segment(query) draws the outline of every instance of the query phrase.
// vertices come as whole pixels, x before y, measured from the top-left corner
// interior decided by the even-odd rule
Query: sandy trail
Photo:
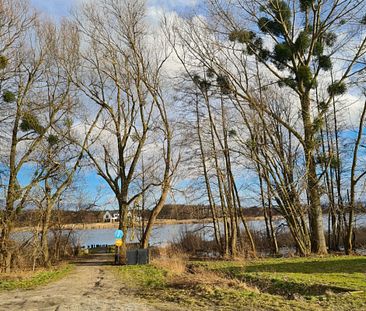
[[[115,278],[108,268],[108,263],[111,259],[111,256],[98,255],[81,262],[77,262],[74,271],[64,278],[60,280],[33,290],[18,290],[0,293],[0,310],[14,311],[17,310],[52,310],[56,311],[69,310],[83,311],[90,310],[109,310],[136,311],[181,310],[178,305],[169,304],[149,305],[147,302],[133,296],[128,296],[123,288],[123,284]]]

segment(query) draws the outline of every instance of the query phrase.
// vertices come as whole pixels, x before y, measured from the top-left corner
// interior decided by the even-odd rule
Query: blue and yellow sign
[[[117,239],[122,239],[124,234],[123,235],[123,231],[118,229],[118,231],[117,229],[114,233],[114,237]]]

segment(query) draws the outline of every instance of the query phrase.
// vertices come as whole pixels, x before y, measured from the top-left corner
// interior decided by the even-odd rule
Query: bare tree
[[[353,148],[353,153],[352,160],[350,177],[349,200],[349,213],[348,218],[346,222],[345,247],[345,252],[348,256],[353,249],[353,238],[354,222],[356,202],[356,189],[357,185],[362,178],[366,176],[366,171],[362,169],[361,173],[357,173],[357,169],[359,164],[360,148],[363,136],[365,120],[366,116],[366,102],[365,102],[362,109],[361,115],[359,119],[359,123],[358,127],[357,136]]]
[[[184,50],[190,55],[189,59],[191,68],[202,66],[214,73],[218,82],[233,96],[248,104],[259,113],[265,113],[288,129],[301,144],[305,160],[308,199],[310,204],[308,212],[310,225],[312,251],[316,253],[327,253],[323,229],[322,212],[320,201],[320,187],[315,156],[317,144],[317,135],[323,124],[324,115],[328,110],[333,98],[346,93],[346,83],[359,72],[365,69],[358,62],[364,54],[366,41],[363,34],[361,10],[364,4],[362,1],[330,2],[286,2],[277,0],[261,1],[227,1],[213,0],[208,2],[207,14],[180,21],[174,26],[175,34],[174,40],[180,44],[178,51]],[[271,83],[277,83],[286,89],[302,117],[302,128],[293,127],[258,99],[254,90],[259,87],[254,78],[256,74],[256,61],[260,63],[260,69],[267,74]],[[314,100],[314,91],[320,78],[324,80],[322,96],[325,104],[321,113],[316,114],[316,100]],[[342,59],[342,69],[333,83],[325,80],[324,73],[332,67],[332,61]],[[337,38],[336,33],[340,32],[339,27],[343,28],[344,36]],[[352,37],[352,49],[348,42]],[[350,28],[350,24],[359,26]]]
[[[145,1],[135,1],[105,0],[85,4],[75,19],[81,40],[80,66],[72,78],[74,82],[90,101],[90,112],[97,107],[100,120],[85,149],[98,174],[105,180],[116,196],[120,212],[119,227],[127,233],[127,215],[130,205],[146,191],[152,187],[160,187],[161,195],[146,228],[142,244],[146,247],[152,226],[156,217],[163,205],[170,189],[171,178],[174,168],[172,161],[172,131],[169,125],[166,100],[162,85],[162,73],[165,61],[169,56],[169,51],[164,48],[157,50],[152,44],[154,37],[147,29],[145,21]],[[159,169],[156,170],[155,179],[144,185],[144,189],[139,189],[138,182],[141,175],[141,159],[143,154],[153,153],[159,150],[163,151],[163,157],[160,161],[163,173],[159,176]],[[151,142],[150,137],[152,133],[160,133],[160,137]]]
[[[19,177],[25,165],[32,163],[32,156],[47,135],[53,122],[57,117],[55,113],[49,122],[44,122],[36,117],[39,112],[43,112],[45,108],[44,104],[36,101],[38,95],[35,86],[42,84],[41,77],[47,67],[46,56],[49,47],[47,39],[41,33],[40,28],[35,27],[35,18],[26,2],[20,1],[1,1],[0,5],[1,11],[2,39],[3,63],[3,75],[1,87],[3,104],[1,126],[2,130],[1,145],[5,147],[2,151],[2,166],[6,168],[5,197],[5,208],[2,214],[1,222],[0,255],[1,270],[10,271],[12,255],[16,248],[10,237],[13,224],[26,202],[31,189],[42,179],[42,171],[34,171],[28,184],[20,184]],[[30,38],[31,32],[36,35]]]

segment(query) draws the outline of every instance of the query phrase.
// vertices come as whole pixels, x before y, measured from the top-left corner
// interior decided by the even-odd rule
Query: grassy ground
[[[157,261],[151,265],[143,266],[134,266],[114,267],[118,272],[125,285],[125,289],[145,298],[155,300],[171,301],[186,305],[188,310],[336,310],[366,310],[366,257],[343,257],[307,258],[270,259],[243,262],[189,262],[185,264],[176,259],[172,258],[162,263]]]
[[[41,270],[34,272],[26,272],[15,274],[10,275],[0,274],[0,291],[4,290],[23,289],[32,289],[38,286],[44,285],[48,283],[59,279],[63,277],[67,274],[72,270],[73,266],[69,264],[65,264],[55,267],[49,270]]]

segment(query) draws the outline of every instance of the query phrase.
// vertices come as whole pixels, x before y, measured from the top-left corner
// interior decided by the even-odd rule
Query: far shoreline
[[[61,225],[62,230],[87,230],[110,229],[118,229],[118,222],[100,222],[98,223],[91,223],[65,224]],[[184,224],[207,224],[212,223],[212,218],[205,218],[201,219],[157,219],[153,226],[175,225]],[[28,232],[34,230],[34,227],[28,226],[24,227],[16,227],[13,232]],[[246,221],[264,221],[264,216],[259,216],[257,217],[250,217],[246,218]],[[277,216],[273,219],[276,220],[283,217]],[[136,223],[136,227],[140,226]]]

